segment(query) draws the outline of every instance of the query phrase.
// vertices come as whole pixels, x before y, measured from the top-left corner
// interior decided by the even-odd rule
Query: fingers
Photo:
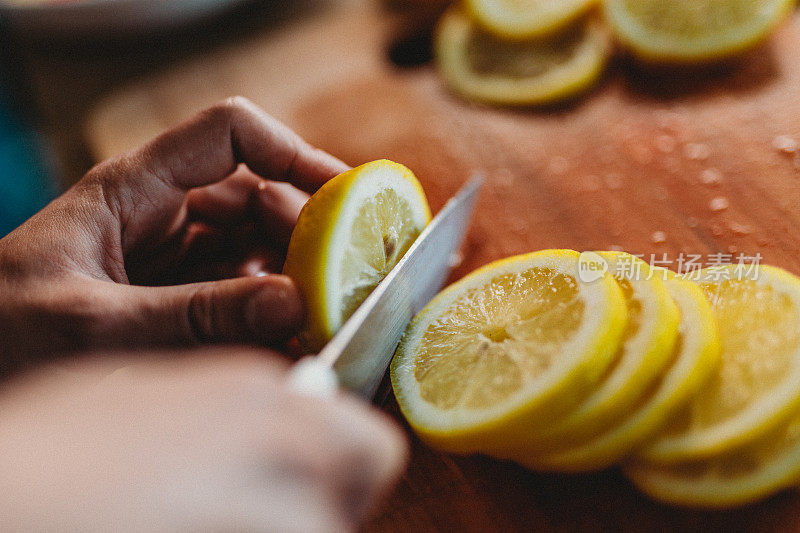
[[[138,243],[156,241],[173,234],[185,215],[182,211],[187,190],[220,182],[234,172],[241,163],[263,178],[288,182],[305,191],[314,191],[327,180],[348,168],[344,163],[307,143],[287,127],[244,98],[232,98],[201,113],[139,149],[97,166],[88,173],[86,179],[73,190],[73,194],[87,193],[98,190],[121,225],[123,250],[127,252]]]
[[[303,316],[303,308],[298,290],[290,279],[280,275],[256,276],[165,287],[124,287],[129,306],[139,317],[141,329],[147,334],[147,344],[179,344],[233,342],[248,342],[268,344],[284,340],[293,334],[301,324]]]
[[[219,183],[191,190],[187,197],[187,206],[190,218],[221,226],[228,226],[251,220],[258,220],[270,233],[264,236],[272,243],[285,247],[302,208],[309,198],[308,194],[287,183],[267,181],[249,171],[246,167],[240,167],[232,176]]]

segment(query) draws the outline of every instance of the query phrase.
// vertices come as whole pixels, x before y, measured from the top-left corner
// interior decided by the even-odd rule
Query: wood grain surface
[[[677,261],[679,254],[761,254],[764,261],[800,274],[800,156],[782,152],[774,146],[778,136],[800,137],[800,14],[796,14],[767,45],[737,62],[705,71],[646,71],[620,54],[597,90],[568,106],[544,110],[499,110],[468,104],[448,94],[430,65],[399,69],[388,60],[392,41],[398,34],[397,19],[370,2],[348,1],[306,17],[276,33],[203,56],[159,76],[147,78],[111,96],[96,110],[86,128],[91,147],[98,160],[135,146],[205,106],[232,94],[244,94],[291,126],[311,142],[354,164],[385,157],[407,164],[419,176],[435,210],[476,170],[489,177],[460,264],[452,274],[453,279],[493,259],[543,248],[604,249],[615,248]],[[715,530],[800,531],[800,491],[788,491],[759,504],[728,512],[690,511],[657,504],[636,492],[616,470],[577,476],[542,475],[484,457],[453,457],[427,448],[412,437],[413,462],[400,485],[366,529],[378,531],[566,531]],[[390,393],[382,405],[402,421]]]

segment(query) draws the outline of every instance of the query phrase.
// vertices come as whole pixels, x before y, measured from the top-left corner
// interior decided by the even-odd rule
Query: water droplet
[[[667,135],[661,135],[656,138],[655,143],[656,147],[660,152],[665,153],[671,153],[675,150],[677,143],[674,137]]]
[[[666,241],[666,236],[665,232],[661,231],[654,231],[651,236],[651,240],[654,244],[658,244],[663,243]]]
[[[774,149],[785,154],[792,154],[796,152],[800,149],[800,143],[793,138],[787,135],[780,135],[773,138],[772,145]]]
[[[569,168],[569,161],[565,157],[561,156],[554,156],[550,161],[549,166],[549,170],[553,173],[559,175],[564,174]]]
[[[730,230],[736,235],[742,236],[751,234],[753,231],[752,227],[734,222],[729,224]]]
[[[714,168],[709,168],[704,170],[701,174],[701,180],[703,184],[712,186],[719,184],[722,180],[722,173],[718,169]]]
[[[623,251],[623,250],[622,246],[616,244],[612,244],[608,246],[608,250],[613,251],[619,252]]]
[[[623,180],[621,175],[614,173],[610,173],[605,176],[604,180],[607,187],[612,190],[616,190],[622,188]]]
[[[688,217],[686,220],[688,227],[693,228],[697,228],[699,224],[698,220],[696,218],[692,217]]]
[[[687,143],[684,147],[684,153],[687,158],[693,160],[705,160],[709,158],[711,154],[711,150],[709,146],[705,144],[701,143]]]
[[[709,207],[711,211],[716,212],[723,211],[729,207],[729,202],[727,198],[723,197],[714,197],[709,203]]]
[[[727,251],[732,254],[736,254],[738,251],[738,247],[734,245],[730,245],[727,247]]]
[[[771,241],[769,238],[765,237],[758,237],[756,241],[759,246],[765,247],[770,245]]]
[[[711,226],[710,230],[713,236],[716,237],[720,237],[724,235],[724,231],[722,227],[719,225],[715,224]]]

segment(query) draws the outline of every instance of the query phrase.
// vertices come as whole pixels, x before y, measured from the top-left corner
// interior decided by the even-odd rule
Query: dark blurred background
[[[84,128],[89,111],[107,95],[130,81],[154,72],[168,70],[177,63],[261,33],[269,33],[291,20],[324,8],[324,0],[67,0],[0,0],[0,236],[4,235],[39,209],[56,194],[79,179],[94,162],[86,143]]]

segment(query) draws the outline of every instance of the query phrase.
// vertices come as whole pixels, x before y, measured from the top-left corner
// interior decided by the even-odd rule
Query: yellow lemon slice
[[[800,484],[800,415],[795,414],[792,419],[756,442],[718,457],[671,465],[661,465],[639,461],[626,466],[624,470],[627,477],[641,490],[655,499],[674,504],[696,507],[717,508],[727,508],[748,504],[767,497],[781,490]]]
[[[605,272],[589,284],[578,278],[578,252],[564,250],[547,250],[497,261],[475,271],[441,292],[410,324],[391,364],[391,379],[399,406],[414,430],[427,442],[442,449],[464,453],[488,450],[509,441],[524,442],[530,433],[571,407],[594,386],[612,360],[626,322],[625,302],[618,284]]]
[[[510,451],[509,457],[516,459],[535,456],[542,453],[564,449],[581,443],[607,429],[630,410],[648,389],[668,363],[678,334],[679,313],[662,280],[651,272],[646,262],[625,252],[598,252],[598,256],[608,263],[608,269],[621,287],[625,297],[629,320],[613,363],[609,368],[602,380],[576,408],[531,438],[522,448]]]
[[[600,76],[610,54],[611,47],[610,40],[602,25],[595,21],[581,22],[557,35],[541,39],[513,42],[501,41],[477,27],[460,9],[453,8],[444,15],[438,26],[435,41],[435,51],[439,70],[451,89],[467,98],[502,105],[533,105],[546,104],[572,97],[590,87]]]
[[[794,4],[794,0],[604,0],[604,13],[613,32],[638,55],[648,60],[674,62],[700,62],[720,59],[743,52],[763,41],[780,21],[785,18]]]
[[[580,16],[596,3],[596,0],[466,0],[464,4],[467,11],[478,24],[487,31],[503,39],[519,40],[545,36],[555,33]]]
[[[649,390],[638,406],[614,427],[580,445],[553,453],[521,461],[524,465],[540,470],[572,472],[602,469],[610,466],[629,454],[637,446],[662,427],[671,414],[702,386],[719,362],[720,350],[716,321],[711,307],[702,291],[694,284],[676,277],[673,273],[659,268],[657,276],[664,275],[666,288],[678,308],[681,317],[677,341],[674,346],[670,365],[665,372]]]
[[[711,302],[717,320],[722,351],[720,364],[707,383],[640,454],[650,462],[667,463],[700,459],[720,454],[754,440],[783,422],[795,411],[800,401],[800,279],[778,268],[761,265],[731,265],[702,271],[693,276]]]
[[[312,196],[301,212],[289,244],[284,273],[297,283],[303,295],[307,309],[306,325],[298,337],[307,351],[318,351],[334,334],[405,253],[430,220],[430,209],[420,184],[408,168],[387,160],[380,160],[357,167],[331,179]]]

